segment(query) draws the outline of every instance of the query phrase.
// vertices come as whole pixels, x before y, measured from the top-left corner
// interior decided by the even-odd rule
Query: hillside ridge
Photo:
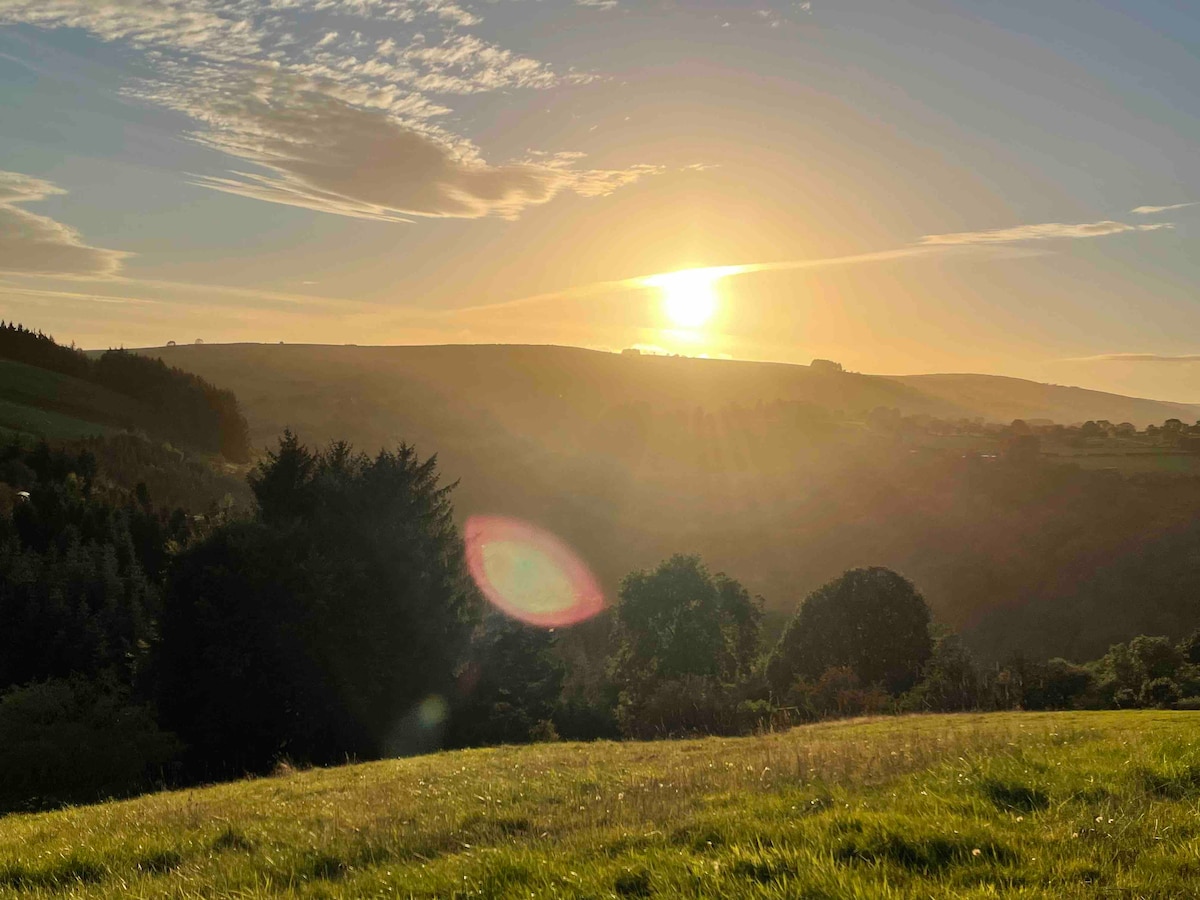
[[[294,358],[296,354],[315,353],[325,362],[353,366],[357,362],[388,360],[398,363],[434,362],[451,358],[483,364],[529,362],[520,357],[536,357],[540,363],[555,358],[563,362],[587,361],[598,366],[634,366],[654,367],[660,376],[664,370],[695,377],[702,372],[706,382],[717,373],[740,380],[755,373],[769,382],[788,382],[762,385],[763,393],[747,401],[799,400],[842,410],[850,403],[854,412],[865,413],[875,406],[892,404],[904,414],[928,414],[945,418],[962,417],[1004,423],[1017,419],[1050,419],[1060,424],[1074,424],[1091,419],[1132,422],[1139,427],[1177,417],[1189,422],[1200,419],[1200,405],[1132,396],[1078,386],[1047,383],[1013,376],[982,373],[939,373],[896,375],[849,372],[830,374],[800,363],[647,355],[631,358],[615,352],[552,344],[420,344],[408,345],[239,342],[235,343],[136,348],[135,353],[160,357],[174,365],[194,364],[215,375],[204,362],[215,353],[231,362],[244,352],[259,360]],[[827,404],[810,388],[822,387],[829,395]]]

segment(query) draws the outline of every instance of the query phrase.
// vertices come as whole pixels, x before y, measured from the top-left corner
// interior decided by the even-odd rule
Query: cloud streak
[[[76,229],[49,217],[29,212],[22,205],[67,193],[50,182],[14,172],[0,171],[0,272],[12,274],[106,277],[116,274],[128,253],[94,247],[85,243]]]
[[[1200,362],[1200,355],[1169,355],[1138,353],[1116,353],[1069,359],[1065,362],[1081,363],[1102,362],[1163,363],[1191,363]]]
[[[1142,215],[1149,215],[1196,206],[1198,202],[1187,202],[1169,205],[1159,206],[1146,205],[1137,207],[1131,210],[1132,213]]]
[[[1040,255],[1039,251],[1007,247],[962,247],[927,245],[909,245],[903,247],[860,254],[710,267],[693,270],[708,273],[715,280],[742,275],[761,273],[812,270],[878,263],[953,253],[984,253],[990,258],[1008,258]],[[591,283],[570,288],[504,301],[461,308],[448,311],[448,315],[468,312],[515,307],[554,300],[598,296],[620,291],[647,291],[656,289],[655,283],[661,275],[670,273],[655,273],[624,279]]]
[[[1009,243],[1055,239],[1076,239],[1100,237],[1132,232],[1147,232],[1174,228],[1173,223],[1133,224],[1107,220],[1093,223],[1073,224],[1055,223],[1032,224],[992,230],[926,235],[921,238],[919,244],[927,246],[940,246]]]

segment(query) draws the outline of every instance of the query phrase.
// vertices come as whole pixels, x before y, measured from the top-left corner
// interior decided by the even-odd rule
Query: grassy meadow
[[[113,434],[132,424],[146,421],[150,412],[135,400],[94,384],[49,370],[0,358],[0,427],[53,439],[74,439],[101,434]]]
[[[1190,712],[1127,711],[920,716],[831,722],[756,737],[647,743],[548,744],[464,751],[278,776],[43,814],[0,818],[0,896],[151,897],[789,897],[1182,897],[1200,894],[1200,717]]]

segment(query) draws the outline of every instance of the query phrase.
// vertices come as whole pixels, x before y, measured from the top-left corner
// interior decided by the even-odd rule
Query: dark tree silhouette
[[[86,355],[73,347],[65,347],[57,344],[51,336],[32,331],[17,323],[0,323],[0,357],[79,378],[88,378],[90,373],[90,361]]]
[[[132,683],[152,634],[159,599],[156,581],[166,561],[166,542],[185,537],[186,524],[155,510],[147,495],[145,504],[95,491],[96,457],[87,449],[74,453],[40,444],[28,450],[15,443],[0,450],[0,483],[29,495],[0,517],[0,690],[38,680],[76,675],[90,678],[109,677],[126,686]]]
[[[163,717],[193,748],[193,764],[219,772],[263,771],[281,757],[317,762],[376,757],[406,744],[404,729],[421,725],[409,714],[426,699],[449,692],[476,600],[464,576],[461,541],[451,520],[450,486],[439,486],[435,457],[422,461],[408,445],[370,458],[338,443],[321,452],[311,452],[288,434],[250,480],[260,507],[257,522],[227,525],[177,559],[171,573],[162,625],[157,688]]]
[[[809,595],[787,627],[770,660],[767,674],[774,690],[783,695],[798,677],[815,681],[828,667],[849,666],[864,685],[879,684],[895,695],[913,687],[932,652],[929,609],[923,597],[907,579],[884,567],[853,569]]]
[[[563,663],[554,655],[555,634],[508,618],[497,612],[486,616],[474,635],[467,662],[458,679],[459,700],[453,706],[449,738],[451,744],[461,746],[502,743],[522,743],[546,734],[560,698],[565,671]]]
[[[139,421],[119,424],[139,427],[177,442],[222,455],[236,463],[250,460],[248,427],[232,392],[220,389],[193,374],[166,365],[163,361],[120,350],[109,350],[93,360],[77,349],[60,346],[50,337],[17,325],[0,323],[0,358],[12,360],[89,381],[142,402],[145,412]]]

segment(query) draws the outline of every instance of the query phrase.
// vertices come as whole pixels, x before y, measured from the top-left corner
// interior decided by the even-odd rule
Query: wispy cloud
[[[427,131],[404,125],[383,110],[361,108],[332,95],[313,83],[267,75],[252,89],[243,89],[214,109],[213,127],[196,134],[196,140],[262,167],[263,173],[239,171],[228,177],[198,177],[195,183],[233,194],[345,215],[389,221],[404,221],[413,216],[475,218],[490,215],[515,217],[528,207],[545,202],[565,190],[588,196],[604,195],[654,170],[640,165],[624,170],[594,170],[575,168],[573,158],[543,156],[507,165],[490,165],[475,154],[450,146]]]
[[[115,274],[128,253],[95,247],[85,243],[76,229],[49,217],[29,212],[23,205],[66,193],[50,182],[14,172],[0,171],[0,272],[33,275],[89,276],[103,277]]]
[[[1092,238],[1131,232],[1155,231],[1174,228],[1173,223],[1133,224],[1107,220],[1101,222],[1078,224],[1052,223],[1022,225],[994,230],[926,235],[921,238],[919,244],[936,246],[1005,243],[1065,238],[1069,239]]]
[[[1200,362],[1200,355],[1169,355],[1138,353],[1116,353],[1077,358],[1065,360],[1067,362],[1080,363],[1103,362],[1162,363],[1191,363]]]
[[[1147,215],[1154,214],[1186,208],[1198,205],[1196,201],[1160,206],[1145,205],[1137,207],[1131,210],[1132,214]]]
[[[1040,255],[1039,251],[1007,247],[966,247],[910,245],[894,249],[842,256],[766,262],[710,267],[694,270],[709,275],[713,281],[748,274],[810,270],[871,264],[952,253],[986,254],[987,258],[1010,258]],[[592,283],[516,299],[451,310],[449,315],[480,310],[514,307],[561,299],[600,296],[620,291],[644,291],[654,289],[659,278],[666,273],[655,273],[624,279]]]
[[[556,70],[545,63],[469,32],[482,20],[472,9],[453,0],[0,0],[0,22],[83,29],[97,38],[142,51],[153,76],[126,85],[127,96],[186,114],[197,124],[191,138],[245,164],[232,171],[194,176],[194,184],[251,198],[349,216],[402,222],[413,216],[511,216],[564,192],[600,197],[660,169],[634,163],[620,169],[588,169],[580,154],[535,154],[501,163],[489,162],[471,140],[446,122],[456,97],[503,90],[539,90],[592,81],[593,73]]]

